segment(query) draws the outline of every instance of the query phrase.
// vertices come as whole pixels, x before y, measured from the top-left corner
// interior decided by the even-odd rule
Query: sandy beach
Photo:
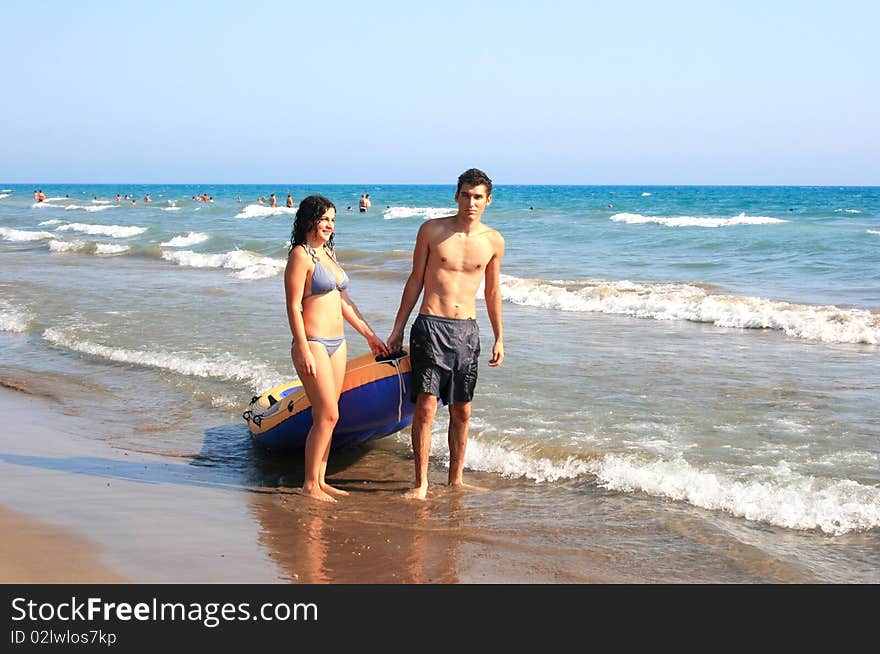
[[[279,485],[250,486],[228,480],[196,462],[116,448],[96,436],[108,427],[82,416],[65,413],[57,400],[40,394],[39,383],[6,374],[0,391],[0,410],[6,415],[26,416],[0,436],[0,476],[2,487],[0,518],[5,537],[0,548],[0,581],[6,583],[130,582],[135,583],[497,583],[609,582],[617,579],[602,571],[604,554],[540,547],[531,535],[512,529],[485,531],[478,524],[492,505],[491,493],[461,494],[442,487],[441,470],[432,471],[436,478],[428,503],[405,501],[399,492],[408,487],[411,463],[373,450],[370,455],[340,454],[331,466],[334,479],[352,494],[334,507],[301,498],[296,487],[283,485],[289,476],[295,479],[302,464],[293,456],[266,463],[266,478],[279,470]]]

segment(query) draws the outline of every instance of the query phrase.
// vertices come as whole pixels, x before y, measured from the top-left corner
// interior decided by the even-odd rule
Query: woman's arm
[[[308,345],[302,313],[302,304],[307,277],[312,265],[311,259],[301,247],[295,247],[289,256],[284,275],[286,306],[287,315],[294,343],[291,350],[291,354],[295,368],[300,375],[306,374],[310,376],[315,376],[316,372],[315,362]]]

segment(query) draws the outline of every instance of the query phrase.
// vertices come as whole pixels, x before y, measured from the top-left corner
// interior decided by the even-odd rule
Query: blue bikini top
[[[321,264],[314,249],[305,242],[304,247],[311,257],[315,265],[311,283],[311,293],[308,297],[325,294],[333,290],[344,290],[348,288],[349,278],[343,269],[343,278],[339,283],[333,273]]]

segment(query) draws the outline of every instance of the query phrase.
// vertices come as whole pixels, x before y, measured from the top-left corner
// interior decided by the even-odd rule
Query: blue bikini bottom
[[[307,337],[308,342],[309,341],[321,343],[325,348],[329,357],[332,357],[334,353],[338,350],[345,341],[345,337],[344,337],[333,338],[311,337]],[[292,347],[295,343],[295,340],[292,340]]]

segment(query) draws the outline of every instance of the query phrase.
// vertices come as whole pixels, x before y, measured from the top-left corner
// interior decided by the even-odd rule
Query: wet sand
[[[566,565],[564,554],[551,566],[545,552],[534,551],[527,535],[497,530],[488,534],[478,527],[480,514],[491,510],[492,500],[443,487],[439,469],[432,472],[432,489],[428,502],[407,501],[400,495],[409,485],[412,462],[380,449],[367,456],[343,453],[331,465],[334,482],[352,494],[333,506],[302,498],[298,491],[298,459],[266,455],[257,479],[219,473],[197,461],[116,448],[101,422],[63,410],[58,400],[36,390],[31,380],[12,382],[6,377],[0,391],[0,413],[16,417],[0,437],[0,525],[8,536],[3,544],[0,582],[271,583],[473,583],[611,581],[601,575],[583,574],[590,552],[576,552],[577,565]]]

